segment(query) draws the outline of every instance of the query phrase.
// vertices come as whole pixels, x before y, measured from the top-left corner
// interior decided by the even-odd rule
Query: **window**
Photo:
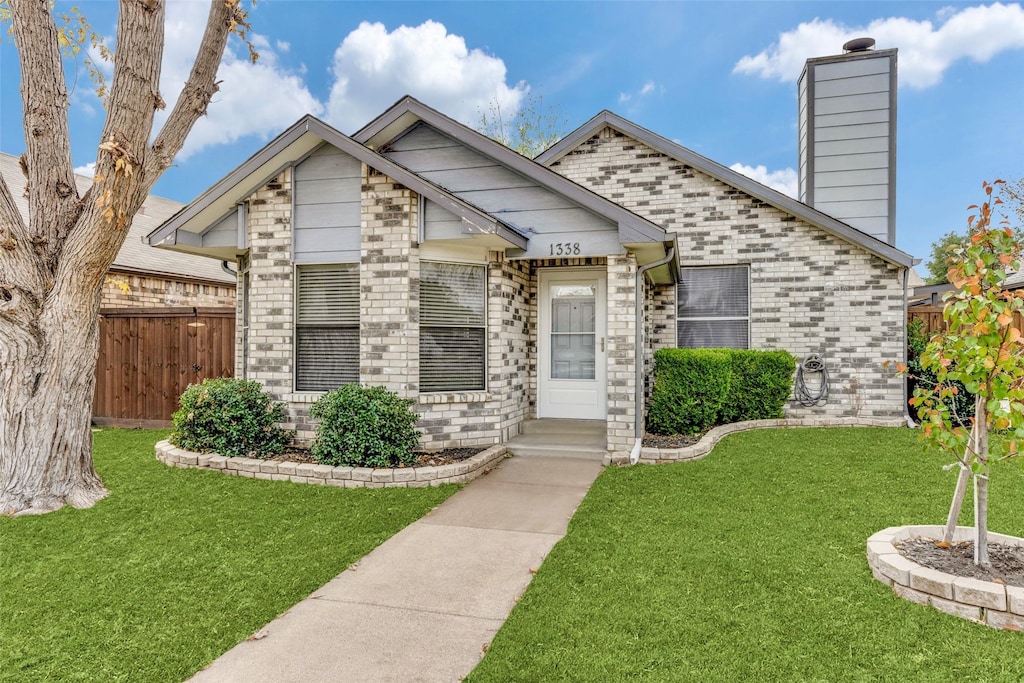
[[[345,384],[359,381],[359,264],[354,264],[300,266],[297,270],[296,324],[295,347],[296,391],[328,391]]]
[[[749,348],[749,266],[733,266],[727,267],[682,268],[677,291],[677,346],[683,348]]]
[[[421,262],[420,293],[420,392],[481,390],[485,389],[485,321],[486,275],[485,266],[447,263]]]

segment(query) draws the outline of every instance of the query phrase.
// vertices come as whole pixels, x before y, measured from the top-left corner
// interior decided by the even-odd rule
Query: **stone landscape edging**
[[[900,554],[894,544],[898,542],[918,538],[937,540],[943,537],[944,526],[915,526],[891,527],[873,534],[867,541],[867,559],[874,577],[892,588],[896,596],[923,605],[929,605],[946,613],[1003,630],[1024,631],[1024,588],[995,582],[957,576],[922,566]],[[1022,547],[1024,539],[995,533],[988,533],[989,542]],[[973,527],[957,527],[954,536],[954,543],[973,540],[974,531]]]
[[[757,429],[772,428],[827,427],[906,427],[906,422],[901,418],[843,418],[814,417],[810,418],[787,418],[744,421],[718,426],[711,429],[695,444],[677,449],[642,448],[639,464],[659,464],[695,460],[705,457],[721,439],[730,434]],[[605,456],[604,465],[624,465],[629,463],[628,454],[617,453]]]
[[[465,460],[447,465],[400,468],[370,468],[326,465],[291,461],[272,461],[260,459],[225,456],[213,453],[198,453],[179,448],[164,440],[155,444],[156,459],[172,467],[215,470],[230,475],[251,478],[333,486],[347,488],[419,488],[452,483],[459,484],[468,482],[485,473],[507,455],[507,448],[503,445],[493,446]]]

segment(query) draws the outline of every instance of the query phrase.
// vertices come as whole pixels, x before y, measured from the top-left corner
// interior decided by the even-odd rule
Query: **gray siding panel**
[[[337,202],[329,204],[318,204],[296,205],[294,217],[295,232],[299,233],[306,229],[311,229],[335,227],[342,229],[354,227],[358,229],[360,222],[360,202]]]
[[[815,202],[815,208],[831,216],[844,220],[850,218],[873,217],[888,217],[888,200],[865,200],[863,201]]]
[[[353,178],[305,179],[296,181],[295,196],[296,205],[307,204],[315,204],[334,203],[340,201],[357,201],[360,195],[362,180],[360,176]]]
[[[822,203],[842,201],[875,200],[888,199],[888,185],[884,183],[872,185],[858,185],[823,187],[816,183],[815,190],[815,200],[819,207]]]
[[[876,169],[848,170],[829,172],[818,172],[815,177],[815,189],[834,187],[862,185],[882,185],[888,183],[888,169],[880,168]]]
[[[887,138],[889,133],[889,124],[884,122],[855,125],[823,126],[818,120],[815,130],[815,139],[819,142],[847,139]]]
[[[462,239],[471,237],[463,232],[462,219],[429,199],[424,204],[424,241],[435,240]]]
[[[292,220],[293,234],[293,259],[295,263],[333,263],[358,261],[360,252],[361,198],[362,168],[359,160],[331,146],[324,146],[295,167],[294,203]]]
[[[851,154],[832,157],[820,157],[815,160],[816,173],[830,172],[846,170],[855,170],[888,168],[888,152],[871,152],[867,153]]]
[[[201,238],[203,247],[237,247],[238,237],[238,214],[236,209],[216,223],[203,233]]]
[[[385,153],[388,158],[418,173],[430,171],[440,171],[475,168],[498,167],[496,163],[465,147],[446,147],[417,150],[397,151],[389,151]]]
[[[538,234],[584,233],[588,232],[618,234],[618,226],[578,206],[561,195],[545,188],[433,129],[422,123],[398,139],[383,152],[388,157],[506,223],[527,232]],[[424,239],[449,239],[462,235],[461,222],[457,236],[455,232],[455,216],[427,202],[425,210]]]
[[[816,81],[840,79],[878,74],[888,74],[889,67],[887,59],[861,59],[835,63],[818,64],[815,68]]]
[[[842,113],[847,113],[852,111],[886,109],[889,105],[889,91],[858,95],[853,95],[838,97],[820,98],[815,101],[815,116]]]
[[[536,187],[536,183],[524,177],[514,173],[510,174],[506,169],[500,166],[480,167],[470,169],[459,169],[444,171],[429,171],[420,173],[421,176],[433,183],[451,191],[456,187],[461,192],[469,192],[497,188],[530,187]]]
[[[357,159],[332,147],[325,147],[315,153],[296,167],[295,176],[297,181],[309,179],[345,178],[361,178],[361,164]]]
[[[864,139],[815,142],[815,159],[828,156],[849,155],[877,152],[886,152],[888,148],[888,138],[866,138]],[[822,170],[818,166],[816,170]]]
[[[817,100],[835,97],[867,94],[872,93],[889,93],[889,76],[887,72],[880,74],[851,78],[821,81],[815,83],[815,95]]]
[[[815,123],[818,128],[824,128],[834,126],[841,126],[888,122],[890,118],[889,109],[877,109],[875,110],[866,110],[835,114],[819,115],[815,117]]]
[[[295,234],[295,253],[308,255],[320,251],[352,251],[352,235],[350,229],[340,229],[336,227],[318,227],[316,228],[307,228]],[[303,256],[303,263],[308,263],[307,257]],[[359,251],[357,243],[354,251]],[[357,230],[354,237],[358,238]]]

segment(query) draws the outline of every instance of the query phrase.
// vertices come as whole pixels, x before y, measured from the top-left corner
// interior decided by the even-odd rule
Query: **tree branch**
[[[68,286],[98,287],[124,240],[130,227],[132,218],[142,204],[152,183],[144,177],[143,168],[156,109],[162,105],[158,91],[164,38],[164,1],[160,0],[122,0],[119,9],[114,70],[107,102],[107,115],[98,149],[94,179],[77,221],[66,237],[54,289],[59,297]]]
[[[234,27],[245,22],[245,15],[239,5],[239,0],[212,0],[205,32],[189,77],[182,90],[170,115],[156,138],[146,159],[145,178],[155,180],[171,163],[184,144],[186,137],[199,117],[205,115],[210,101],[219,88],[215,79],[230,33]]]
[[[6,283],[4,289],[8,290],[8,295],[0,295],[5,301],[0,303],[0,307],[10,308],[14,296],[9,294],[12,289],[20,289],[34,299],[38,299],[43,291],[45,279],[42,259],[38,258],[33,247],[26,224],[17,206],[6,180],[0,174],[0,284]]]
[[[49,249],[55,249],[72,216],[79,210],[79,198],[74,181],[67,113],[69,104],[58,40],[58,32],[47,0],[8,0],[21,72],[21,89],[29,191],[29,213],[28,230],[33,240]]]

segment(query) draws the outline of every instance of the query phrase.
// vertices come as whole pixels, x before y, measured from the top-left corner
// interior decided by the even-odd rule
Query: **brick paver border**
[[[466,483],[487,472],[508,454],[505,445],[494,446],[463,461],[447,465],[435,466],[382,469],[327,465],[289,461],[271,461],[260,459],[222,456],[214,453],[197,453],[178,448],[164,440],[155,444],[156,458],[169,466],[215,470],[229,475],[268,480],[278,480],[350,488],[417,488],[452,483]]]
[[[922,566],[899,554],[894,543],[915,538],[940,539],[945,531],[943,526],[904,526],[887,528],[872,535],[867,542],[867,559],[874,577],[892,588],[896,596],[923,605],[928,605],[952,615],[1000,629],[1018,631],[1024,630],[1024,588],[965,577],[959,577]],[[989,532],[989,542],[1015,546],[1024,546],[1024,539]],[[955,542],[973,540],[973,527],[957,527],[954,537]]]

